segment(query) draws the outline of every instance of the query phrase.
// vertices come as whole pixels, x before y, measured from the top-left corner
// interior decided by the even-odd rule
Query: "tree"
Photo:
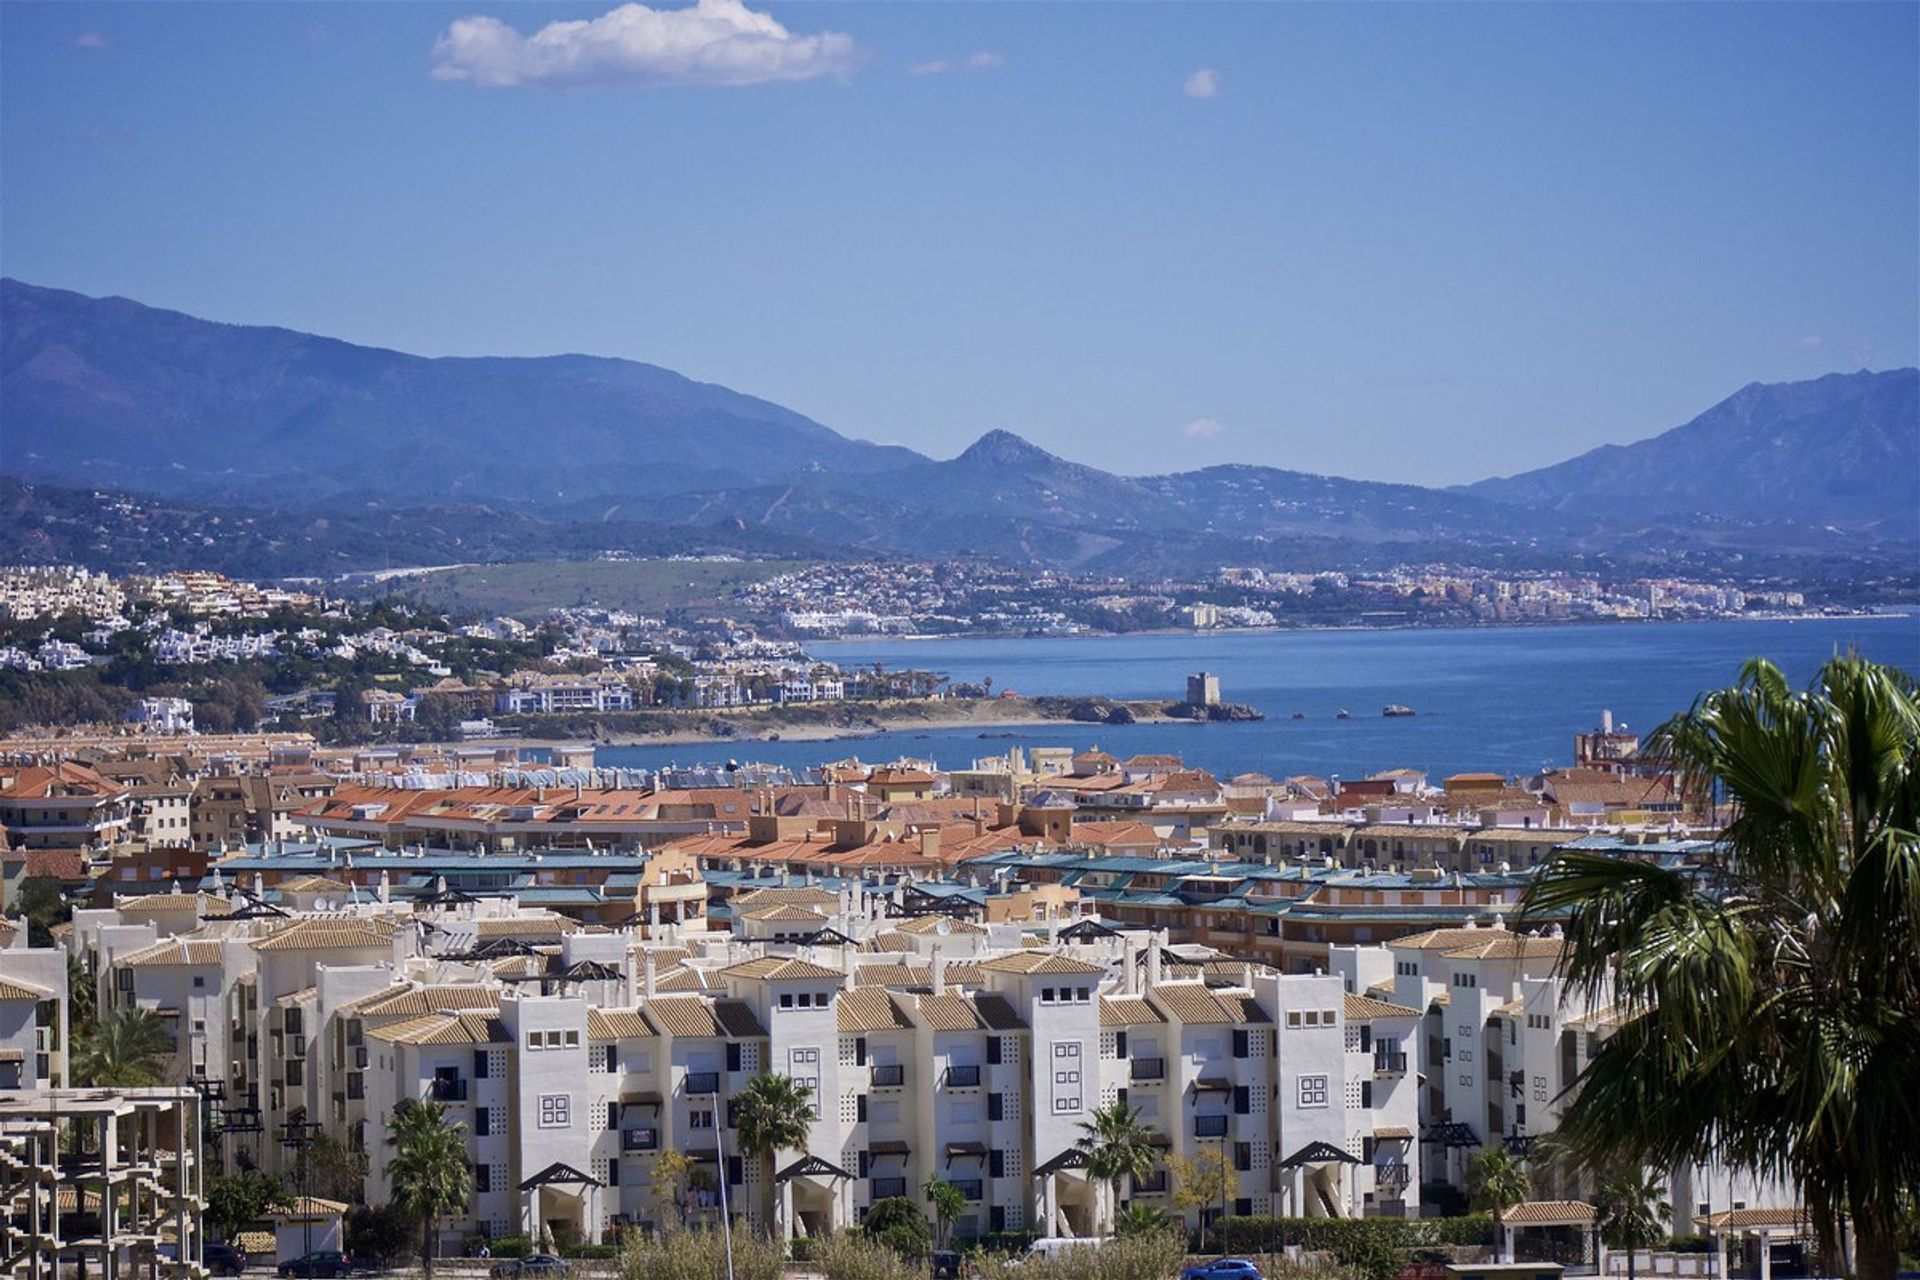
[[[292,1176],[293,1184],[308,1187],[311,1194],[325,1198],[357,1203],[363,1199],[369,1163],[366,1153],[353,1151],[337,1137],[322,1131],[314,1135],[311,1144],[297,1153]]]
[[[72,911],[59,880],[46,876],[31,876],[21,879],[16,896],[16,910],[27,922],[29,929],[29,942],[33,947],[52,946],[51,927],[71,920]]]
[[[1920,1091],[1912,1086],[1920,1043],[1920,711],[1910,675],[1848,655],[1828,661],[1805,692],[1793,691],[1777,668],[1759,659],[1745,666],[1735,686],[1707,693],[1652,735],[1650,753],[1671,768],[1684,795],[1716,799],[1728,809],[1723,832],[1704,868],[1673,869],[1576,850],[1557,853],[1529,893],[1526,910],[1565,917],[1564,976],[1573,995],[1609,1000],[1626,1019],[1588,1064],[1559,1127],[1562,1138],[1590,1165],[1668,1167],[1711,1160],[1797,1183],[1810,1220],[1831,1256],[1848,1218],[1856,1237],[1858,1271],[1869,1280],[1888,1280],[1897,1266],[1898,1233],[1920,1184]]]
[[[433,1224],[443,1215],[464,1209],[473,1192],[473,1176],[464,1141],[465,1125],[448,1117],[443,1106],[436,1102],[404,1100],[387,1120],[388,1142],[397,1151],[384,1170],[392,1189],[392,1206],[419,1223],[425,1275],[431,1280],[433,1263]]]
[[[71,1040],[77,1040],[86,1035],[95,1023],[98,1010],[98,999],[96,978],[91,968],[80,956],[69,954],[67,961],[69,992],[69,1017],[68,1034]]]
[[[1174,1204],[1183,1210],[1196,1210],[1201,1218],[1203,1244],[1207,1226],[1231,1192],[1236,1175],[1223,1149],[1217,1145],[1200,1148],[1192,1160],[1174,1153],[1167,1156],[1167,1164],[1173,1175],[1171,1195]]]
[[[390,1205],[377,1207],[361,1205],[350,1210],[344,1225],[344,1243],[347,1251],[355,1258],[386,1266],[405,1251],[415,1226],[410,1216]]]
[[[1481,1149],[1469,1160],[1467,1168],[1468,1189],[1475,1209],[1489,1211],[1494,1223],[1496,1258],[1506,1248],[1503,1221],[1506,1211],[1527,1198],[1531,1189],[1528,1173],[1503,1145]]]
[[[863,1229],[869,1237],[885,1243],[903,1258],[921,1258],[927,1253],[931,1240],[931,1231],[925,1216],[912,1201],[903,1196],[882,1199],[871,1206]]]
[[[694,1163],[688,1155],[676,1148],[658,1152],[649,1175],[649,1185],[656,1203],[664,1210],[671,1210],[673,1222],[683,1222],[682,1198],[694,1169]]]
[[[1671,1205],[1666,1202],[1666,1189],[1655,1178],[1638,1168],[1624,1168],[1601,1180],[1596,1197],[1596,1226],[1603,1240],[1609,1247],[1626,1249],[1628,1256],[1627,1280],[1635,1280],[1636,1250],[1657,1244],[1665,1234],[1665,1224],[1672,1214]]]
[[[76,1081],[89,1085],[131,1087],[158,1085],[164,1082],[166,1062],[176,1052],[172,1033],[164,1020],[145,1010],[126,1007],[98,1021],[77,1044],[73,1070]]]
[[[231,1241],[240,1232],[264,1216],[270,1208],[285,1200],[285,1189],[278,1179],[258,1171],[245,1171],[213,1178],[208,1183],[205,1217],[220,1230],[222,1238]]]
[[[1114,1235],[1125,1238],[1147,1235],[1170,1229],[1172,1224],[1167,1214],[1151,1205],[1135,1201],[1114,1215]]]
[[[738,1131],[741,1152],[759,1159],[765,1175],[761,1180],[763,1186],[773,1186],[772,1163],[776,1152],[785,1149],[805,1151],[815,1116],[812,1100],[813,1088],[784,1074],[769,1073],[755,1076],[734,1099],[734,1123]]]
[[[934,1210],[937,1242],[940,1249],[947,1249],[953,1222],[965,1211],[966,1199],[960,1188],[945,1180],[935,1177],[928,1180],[923,1189],[923,1193],[930,1207]]]
[[[1108,1200],[1107,1217],[1117,1213],[1122,1182],[1129,1179],[1143,1179],[1152,1172],[1158,1155],[1149,1142],[1152,1133],[1140,1122],[1140,1110],[1117,1100],[1093,1110],[1088,1120],[1081,1122],[1082,1135],[1076,1145],[1087,1156],[1087,1175],[1105,1186]]]

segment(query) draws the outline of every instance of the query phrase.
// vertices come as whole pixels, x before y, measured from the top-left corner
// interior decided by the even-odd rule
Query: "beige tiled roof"
[[[1794,1207],[1759,1207],[1730,1210],[1711,1214],[1695,1216],[1692,1220],[1695,1226],[1711,1230],[1755,1230],[1765,1228],[1803,1228],[1811,1222],[1805,1209]]]
[[[420,1017],[428,1014],[468,1010],[497,1009],[500,995],[499,989],[473,984],[413,987],[376,993],[353,1003],[351,1007],[364,1017]]]
[[[701,971],[682,966],[670,970],[664,973],[656,973],[655,992],[675,993],[680,992],[699,992],[707,989]]]
[[[35,985],[4,978],[0,978],[0,1001],[40,1001],[52,998],[53,992]]]
[[[916,999],[915,1009],[921,1021],[934,1031],[958,1031],[986,1029],[986,1023],[976,1010],[973,998],[959,992],[948,991],[938,994],[921,996]]]
[[[275,951],[358,948],[364,949],[385,948],[391,945],[395,928],[384,921],[355,917],[326,917],[301,920],[251,944],[256,951]]]
[[[1414,1137],[1413,1130],[1407,1126],[1387,1125],[1380,1125],[1373,1128],[1373,1135],[1376,1140],[1410,1140]]]
[[[839,1032],[858,1033],[897,1029],[909,1029],[914,1025],[897,1006],[888,992],[882,987],[865,987],[841,992],[835,1000]]]
[[[1174,1019],[1185,1024],[1231,1024],[1254,1020],[1246,1017],[1240,1004],[1221,997],[1210,989],[1198,983],[1163,983],[1149,989],[1148,997]],[[1263,1022],[1267,1020],[1263,1014],[1258,1020]]]
[[[118,966],[152,967],[165,966],[218,967],[223,961],[223,947],[217,941],[198,941],[173,938],[116,957],[114,964]]]
[[[733,904],[736,909],[757,907],[776,904],[792,904],[817,907],[821,906],[836,907],[840,904],[839,895],[833,891],[812,887],[778,887],[752,890],[734,897]]]
[[[980,967],[984,970],[1009,973],[1052,976],[1061,975],[1102,975],[1106,970],[1100,966],[1054,953],[1030,951],[1023,951],[997,957],[981,962]]]
[[[306,893],[345,893],[350,891],[351,885],[329,877],[309,874],[279,883],[273,887],[283,892]]]
[[[489,962],[488,968],[491,973],[503,979],[536,977],[545,972],[545,962],[542,956],[512,956]]]
[[[893,929],[871,934],[860,943],[858,949],[862,952],[904,952],[912,949],[910,937]]]
[[[807,923],[822,925],[826,924],[826,918],[816,911],[802,905],[776,903],[758,907],[738,913],[742,919],[763,923]]]
[[[1409,949],[1451,951],[1488,940],[1489,936],[1514,936],[1502,929],[1456,927],[1430,930],[1388,940],[1385,945],[1397,949]]]
[[[738,1001],[704,999],[692,996],[672,996],[651,1000],[641,1007],[641,1013],[657,1032],[678,1037],[711,1037],[728,1036],[739,1038],[766,1035],[749,1007]]]
[[[723,977],[764,980],[814,980],[839,981],[844,976],[839,970],[831,969],[805,960],[776,956],[764,956],[733,965],[720,971]]]
[[[1016,1031],[1028,1029],[1026,1024],[1008,1001],[1002,996],[992,993],[981,993],[975,997],[975,1007],[981,1018],[986,1022],[988,1029],[996,1031]]]
[[[1557,959],[1562,953],[1564,945],[1563,939],[1508,934],[1502,937],[1488,938],[1484,937],[1475,943],[1446,951],[1444,955],[1449,959]]]
[[[1419,1018],[1423,1014],[1418,1010],[1366,996],[1347,994],[1345,998],[1345,1017],[1347,1021],[1356,1022],[1395,1018]]]
[[[1135,997],[1102,997],[1100,1001],[1100,1024],[1104,1027],[1122,1027],[1160,1023],[1166,1020],[1146,999]]]
[[[1591,1224],[1595,1217],[1595,1209],[1593,1205],[1578,1200],[1544,1200],[1522,1202],[1507,1209],[1500,1217],[1505,1226],[1545,1226]]]
[[[986,931],[983,927],[968,920],[951,918],[943,915],[931,915],[915,918],[896,926],[895,932],[914,936],[939,936],[943,935],[970,936],[984,935]]]
[[[196,911],[205,916],[223,916],[232,914],[233,907],[230,901],[213,894],[172,892],[119,897],[114,904],[123,916],[178,912],[183,914]]]
[[[587,1029],[589,1041],[611,1041],[624,1039],[651,1038],[655,1033],[642,1017],[638,1009],[601,1009],[589,1007],[587,1014]]]
[[[855,982],[857,987],[880,986],[895,988],[925,987],[931,984],[931,967],[925,964],[866,964],[855,967]],[[950,986],[980,985],[982,979],[981,968],[977,963],[947,963],[945,970],[945,983]]]
[[[578,921],[565,917],[553,915],[519,916],[475,921],[475,937],[480,940],[507,938],[516,940],[551,939],[580,930],[582,926]]]
[[[511,1037],[498,1017],[482,1010],[450,1014],[435,1014],[366,1030],[367,1036],[392,1042],[416,1045],[473,1045],[510,1043]]]
[[[323,1217],[344,1214],[350,1206],[343,1202],[311,1196],[296,1196],[285,1203],[274,1207],[269,1216],[298,1218],[309,1217]]]

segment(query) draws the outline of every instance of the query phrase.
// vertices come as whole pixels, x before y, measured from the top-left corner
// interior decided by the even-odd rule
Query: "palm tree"
[[[1665,1235],[1665,1224],[1672,1214],[1672,1207],[1666,1200],[1666,1189],[1652,1176],[1637,1168],[1624,1168],[1601,1182],[1596,1199],[1596,1225],[1604,1242],[1610,1247],[1626,1249],[1628,1256],[1627,1280],[1635,1280],[1636,1250],[1656,1244]]]
[[[1107,1186],[1111,1213],[1117,1213],[1122,1180],[1143,1179],[1151,1173],[1158,1156],[1150,1143],[1151,1131],[1140,1122],[1140,1109],[1128,1107],[1126,1103],[1117,1100],[1093,1110],[1088,1120],[1081,1122],[1082,1135],[1076,1145],[1086,1156],[1088,1176]]]
[[[738,1129],[740,1151],[760,1160],[766,1176],[762,1178],[762,1186],[773,1187],[772,1164],[776,1152],[785,1149],[805,1151],[815,1117],[812,1087],[786,1075],[770,1073],[754,1076],[735,1098],[733,1123]]]
[[[1858,1244],[1858,1271],[1869,1280],[1888,1280],[1897,1265],[1897,1232],[1920,1180],[1920,1091],[1912,1086],[1920,1046],[1920,700],[1906,673],[1849,655],[1828,661],[1805,693],[1792,690],[1778,668],[1756,659],[1732,687],[1708,693],[1656,732],[1650,745],[1690,795],[1716,798],[1729,809],[1721,837],[1706,867],[1678,870],[1576,850],[1556,853],[1529,894],[1526,910],[1567,916],[1562,972],[1573,995],[1612,1001],[1627,1019],[1588,1064],[1559,1130],[1588,1164],[1668,1167],[1711,1160],[1797,1182],[1808,1216],[1831,1255],[1849,1218]]]
[[[150,1012],[128,1007],[99,1020],[78,1043],[72,1071],[77,1082],[97,1086],[140,1087],[164,1083],[167,1062],[176,1051],[173,1035],[166,1022]]]
[[[943,1250],[948,1247],[952,1223],[965,1211],[966,1199],[959,1187],[935,1176],[924,1185],[923,1192],[935,1215],[937,1247]]]
[[[473,1176],[466,1149],[464,1124],[448,1117],[443,1106],[436,1102],[407,1100],[397,1107],[387,1122],[389,1143],[397,1153],[386,1165],[393,1206],[421,1223],[423,1262],[426,1276],[431,1280],[434,1254],[433,1225],[439,1217],[466,1209],[473,1192]]]
[[[1114,1216],[1114,1235],[1125,1238],[1149,1235],[1171,1228],[1171,1220],[1165,1212],[1149,1204],[1133,1202]]]
[[[1526,1171],[1503,1145],[1483,1149],[1468,1160],[1467,1181],[1474,1208],[1490,1212],[1494,1223],[1496,1260],[1505,1249],[1504,1216],[1509,1209],[1525,1200],[1531,1192],[1530,1180]]]

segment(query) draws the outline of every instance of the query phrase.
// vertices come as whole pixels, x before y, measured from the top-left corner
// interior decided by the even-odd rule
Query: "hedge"
[[[1226,1215],[1212,1225],[1223,1250],[1230,1253],[1277,1252],[1292,1245],[1310,1250],[1339,1253],[1361,1247],[1363,1242],[1377,1241],[1395,1249],[1430,1248],[1453,1245],[1493,1245],[1495,1234],[1490,1216],[1474,1215],[1463,1217],[1409,1219],[1385,1218],[1288,1218]]]

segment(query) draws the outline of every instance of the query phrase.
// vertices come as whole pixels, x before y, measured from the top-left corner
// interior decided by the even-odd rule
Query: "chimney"
[[[377,895],[380,902],[384,904],[390,902],[390,871],[383,869],[380,876]]]
[[[944,989],[945,984],[946,966],[945,958],[936,945],[930,960],[930,985],[935,994],[940,994]]]
[[[1160,985],[1162,980],[1162,955],[1158,932],[1154,931],[1149,937],[1147,960],[1146,986],[1149,990]]]
[[[656,996],[656,962],[652,950],[647,950],[644,955],[643,980],[643,994],[646,999],[651,1000]]]

